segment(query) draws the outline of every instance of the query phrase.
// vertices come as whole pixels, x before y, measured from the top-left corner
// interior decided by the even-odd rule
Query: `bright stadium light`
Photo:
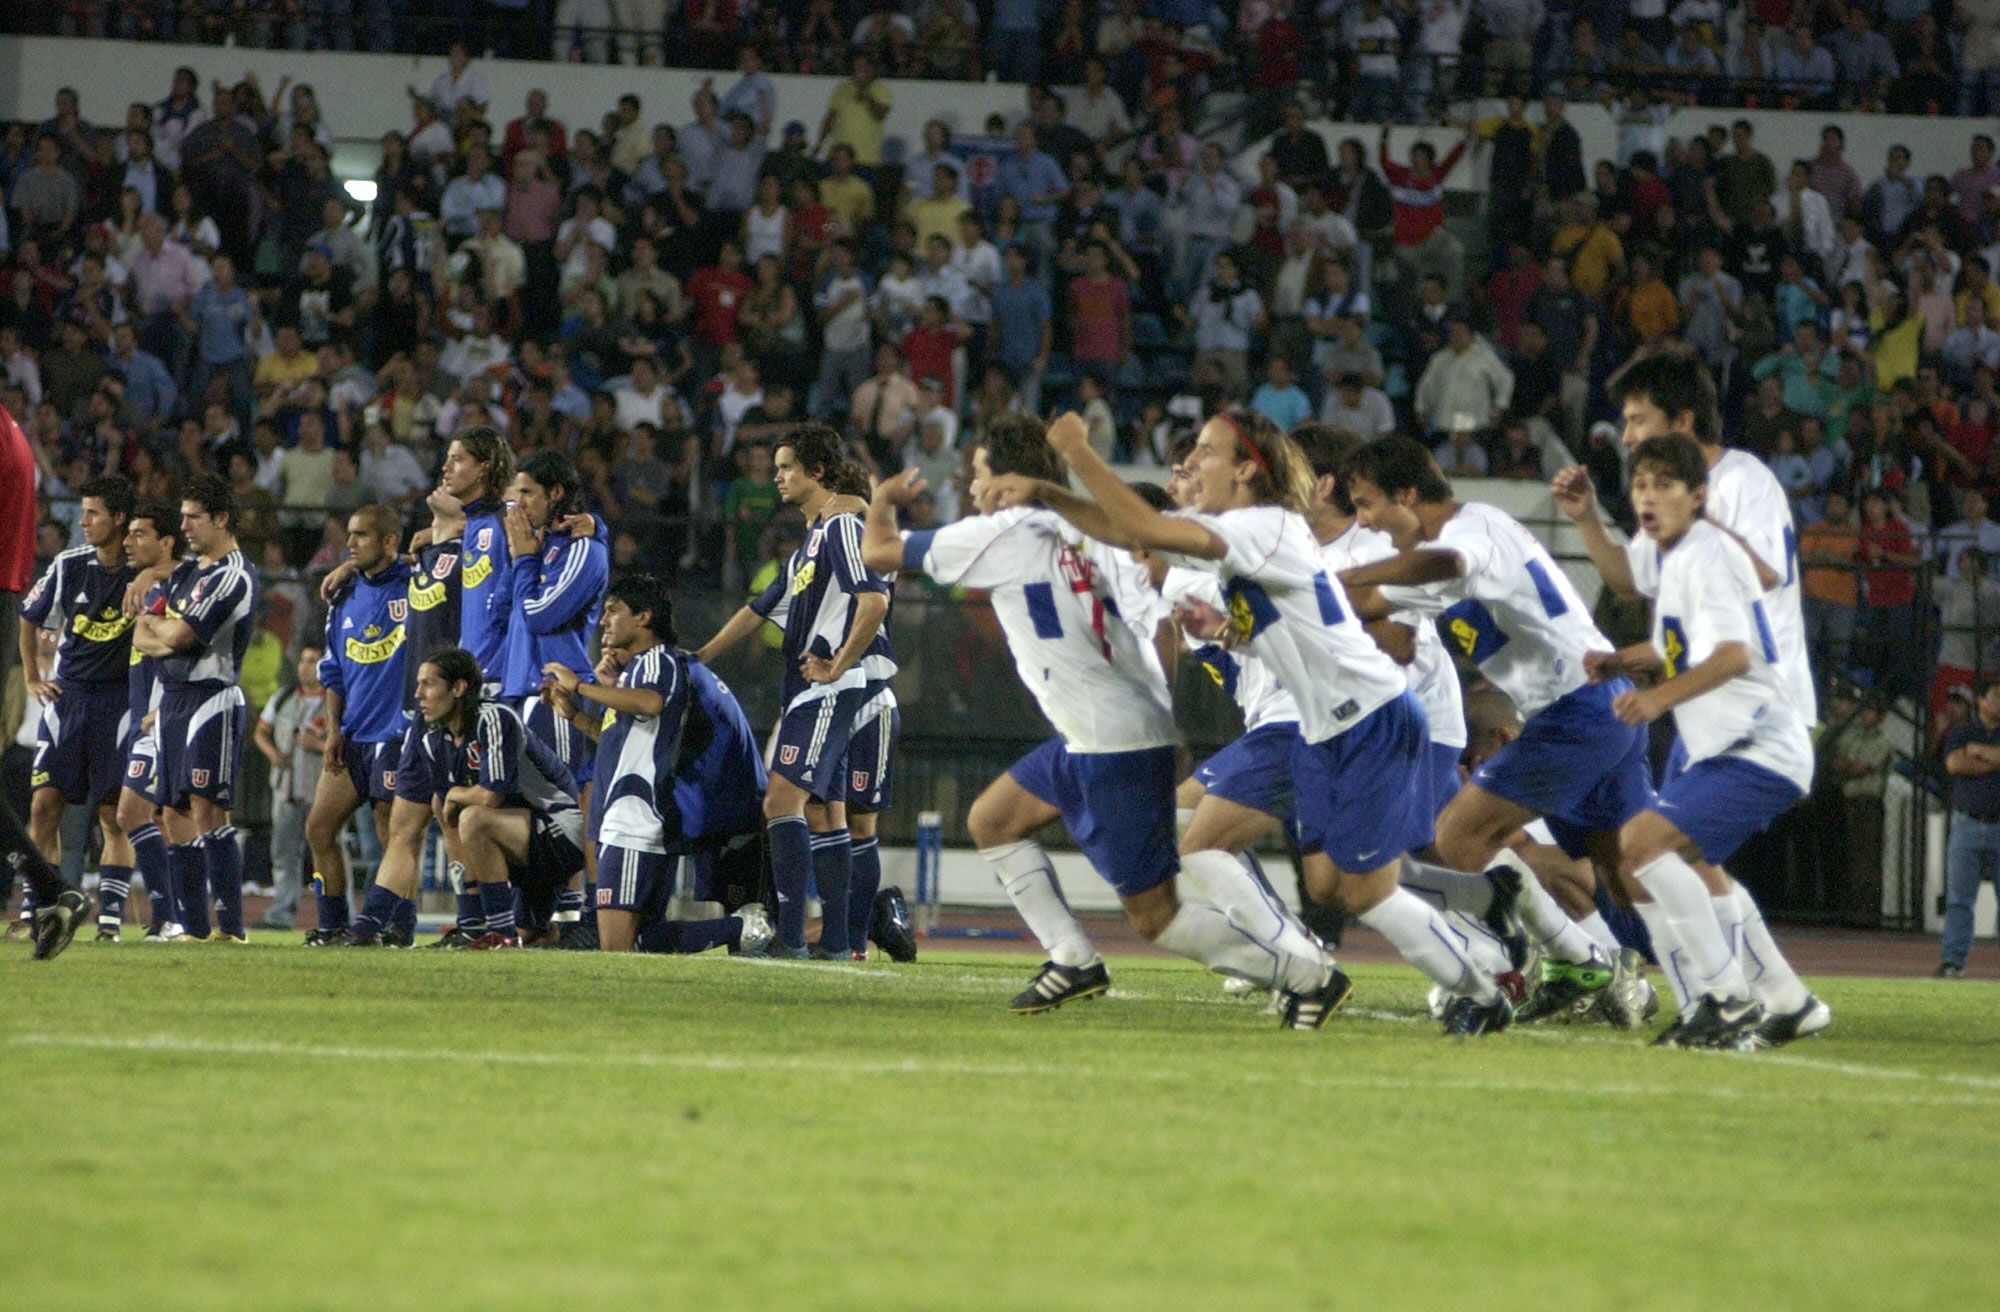
[[[372,204],[378,196],[378,185],[373,179],[348,179],[343,184],[344,190],[355,203],[365,205]]]

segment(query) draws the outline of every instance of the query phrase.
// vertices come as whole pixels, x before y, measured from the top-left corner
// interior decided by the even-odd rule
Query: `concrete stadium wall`
[[[284,74],[313,85],[338,143],[335,170],[342,177],[365,177],[374,170],[381,133],[410,126],[406,84],[425,88],[444,67],[443,58],[353,53],[264,51],[233,47],[12,36],[0,37],[0,119],[40,121],[50,115],[57,87],[76,87],[87,119],[102,125],[122,124],[125,107],[137,98],[155,103],[167,93],[174,68],[186,64],[207,84],[216,78],[234,81],[253,69],[268,93]],[[1991,120],[1689,108],[1672,114],[1668,132],[1681,138],[1742,116],[1755,123],[1760,148],[1780,164],[1815,154],[1822,124],[1838,120],[1847,134],[1847,156],[1866,182],[1877,174],[1889,144],[1909,146],[1916,174],[1949,173],[1967,163],[1967,143],[1974,132],[1995,130]],[[691,118],[690,99],[706,77],[725,90],[734,73],[495,60],[475,60],[491,88],[496,126],[518,115],[527,90],[540,86],[549,93],[551,113],[572,126],[593,126],[626,90],[641,96],[643,121],[681,123]],[[888,80],[894,100],[885,134],[916,143],[926,120],[940,117],[961,135],[977,133],[990,112],[1017,118],[1025,113],[1025,91],[1019,84]],[[775,75],[777,121],[804,120],[815,134],[836,77]],[[1614,117],[1599,104],[1579,104],[1570,109],[1588,162],[1616,156]],[[1488,152],[1476,149],[1452,178],[1454,190],[1485,191]],[[1400,159],[1417,138],[1447,148],[1457,135],[1447,129],[1398,127],[1391,146]],[[1359,134],[1373,151],[1375,127],[1321,120],[1314,125],[1334,147],[1341,137]],[[1260,143],[1238,157],[1247,169],[1263,149]]]
[[[412,121],[405,86],[424,90],[446,66],[443,57],[259,50],[231,47],[12,36],[0,38],[0,120],[42,121],[52,115],[54,93],[64,85],[77,89],[85,119],[103,126],[123,125],[126,107],[136,99],[155,104],[166,96],[176,67],[193,68],[205,93],[212,80],[238,81],[253,70],[268,96],[283,76],[312,85],[337,143],[335,170],[341,177],[367,177],[379,159],[379,137],[389,129],[408,130]],[[551,114],[574,128],[593,127],[626,91],[641,96],[643,122],[682,124],[692,119],[691,98],[705,79],[713,79],[718,95],[734,82],[736,73],[487,59],[474,60],[494,96],[488,111],[497,128],[520,114],[526,93],[537,86],[548,92]],[[884,132],[916,144],[928,119],[941,118],[959,135],[978,134],[990,112],[1013,119],[1026,113],[1025,89],[1017,84],[884,79],[894,99]],[[776,74],[776,115],[772,146],[786,120],[802,119],[815,137],[837,77]]]

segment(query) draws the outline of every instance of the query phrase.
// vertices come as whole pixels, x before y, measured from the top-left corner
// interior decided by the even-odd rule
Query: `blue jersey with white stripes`
[[[460,587],[461,599],[460,644],[474,656],[488,684],[499,682],[505,658],[506,634],[512,608],[510,553],[499,501],[483,499],[465,506],[466,520],[460,546]]]
[[[115,684],[126,672],[133,620],[123,612],[124,593],[137,571],[121,559],[110,566],[103,565],[95,547],[82,546],[58,554],[20,604],[22,618],[60,634],[52,677],[63,684]]]
[[[679,818],[673,805],[670,783],[687,717],[689,694],[685,655],[663,644],[634,655],[618,679],[618,688],[656,692],[662,699],[661,709],[649,717],[605,709],[598,740],[589,832],[599,843],[641,851],[666,852],[668,843],[681,837]]]
[[[358,743],[378,743],[401,739],[407,727],[404,698],[407,652],[406,628],[411,567],[399,558],[372,576],[356,575],[329,608],[325,628],[325,646],[318,677],[326,689],[343,697],[340,727],[345,738]]]
[[[609,575],[609,554],[601,518],[594,537],[579,538],[553,533],[548,534],[538,555],[513,558],[509,576],[510,613],[504,640],[504,663],[499,673],[503,697],[518,698],[534,693],[541,685],[544,665],[559,661],[586,681],[594,681],[587,640],[596,625]]]
[[[805,543],[794,552],[771,585],[750,604],[754,611],[784,630],[785,671],[783,693],[785,707],[888,680],[897,672],[885,622],[856,664],[834,683],[821,685],[808,682],[799,666],[809,655],[830,659],[845,643],[854,622],[857,596],[867,592],[888,593],[889,583],[862,561],[860,545],[861,518],[850,511],[828,516],[810,526]]]
[[[167,581],[167,616],[181,619],[193,630],[198,642],[194,648],[162,659],[158,673],[167,686],[192,686],[217,690],[237,684],[257,618],[260,592],[257,576],[238,549],[211,563],[195,557],[182,561]]]
[[[130,646],[128,661],[128,701],[130,732],[136,735],[145,716],[157,708],[160,690],[158,670],[160,659],[142,654],[136,646]],[[141,614],[159,616],[166,614],[166,586],[164,580],[149,589],[142,604]]]
[[[441,725],[428,725],[422,741],[435,798],[442,799],[457,785],[479,786],[500,795],[502,808],[528,809],[543,815],[575,808],[579,789],[556,752],[537,735],[528,733],[516,709],[503,703],[491,700],[480,703],[474,723],[463,739],[456,738]]]

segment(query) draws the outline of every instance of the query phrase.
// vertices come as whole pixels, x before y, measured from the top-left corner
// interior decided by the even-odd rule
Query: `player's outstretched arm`
[[[1086,533],[1112,546],[1165,552],[1198,559],[1221,560],[1227,555],[1227,545],[1206,527],[1192,520],[1160,513],[1135,492],[1089,447],[1087,426],[1080,416],[1071,411],[1058,417],[1048,428],[1048,442],[1062,455],[1090,494],[1090,502],[1052,484],[1040,484],[1040,496],[1045,504]]]
[[[1424,548],[1408,551],[1342,572],[1339,576],[1343,586],[1351,592],[1360,587],[1400,586],[1419,587],[1463,577],[1465,570],[1463,560],[1457,552],[1447,549]]]
[[[1632,601],[1640,597],[1625,550],[1611,539],[1598,512],[1595,491],[1587,470],[1580,464],[1560,470],[1551,484],[1551,494],[1559,510],[1574,523],[1585,548],[1604,582],[1621,600]]]
[[[716,659],[738,646],[755,632],[766,620],[748,605],[738,610],[712,638],[693,654],[703,663],[712,665]]]
[[[892,477],[879,481],[874,489],[866,511],[861,549],[862,562],[870,569],[881,574],[912,569],[903,559],[903,545],[896,519],[896,507],[908,504],[926,485],[914,469],[906,469]]]

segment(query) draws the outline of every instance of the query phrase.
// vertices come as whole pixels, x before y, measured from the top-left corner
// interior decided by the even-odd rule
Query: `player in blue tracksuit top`
[[[123,730],[132,620],[124,611],[125,592],[136,572],[126,561],[122,542],[136,502],[130,482],[115,475],[94,479],[80,487],[80,524],[86,544],[58,554],[22,601],[19,645],[30,692],[43,703],[31,780],[30,834],[46,860],[61,863],[61,822],[68,806],[87,806],[96,812],[104,843],[100,867],[99,940],[116,942],[134,862],[127,836],[118,823],[115,802],[124,772]],[[38,638],[43,627],[60,634],[53,667],[42,677]]]
[[[497,520],[499,498],[514,477],[512,451],[492,428],[481,426],[460,431],[449,444],[436,489],[426,501],[433,515],[428,542],[416,546],[417,568],[410,579],[406,640],[413,653],[406,662],[406,701],[412,716],[398,758],[389,838],[371,890],[351,928],[349,943],[355,946],[408,945],[417,922],[414,902],[425,836],[432,819],[432,793],[415,696],[416,669],[429,652],[462,643],[492,654],[495,674],[504,627],[496,627],[490,614],[493,597],[505,594],[495,581],[495,569],[506,565],[505,535]],[[485,931],[481,898],[459,888],[457,924],[429,946],[450,949],[465,947]],[[353,567],[343,562],[322,587],[322,599],[331,602]]]
[[[577,506],[580,477],[572,460],[558,451],[533,452],[515,475],[503,519],[511,560],[509,581],[510,613],[504,643],[505,660],[501,676],[501,699],[518,706],[527,727],[556,749],[580,785],[592,780],[592,744],[539,698],[546,666],[554,662],[574,671],[586,682],[592,679],[587,639],[597,623],[609,574],[609,556],[604,522],[597,520],[590,536],[571,536],[558,527]]]
[[[386,846],[397,767],[409,721],[405,708],[406,641],[411,565],[399,558],[400,523],[393,509],[378,504],[355,512],[348,521],[348,553],[358,571],[329,607],[318,675],[327,695],[326,769],[321,774],[306,830],[313,857],[319,921],[305,942],[316,947],[346,936],[350,921],[347,873],[340,835],[352,816],[365,805],[372,805],[377,833]]]

